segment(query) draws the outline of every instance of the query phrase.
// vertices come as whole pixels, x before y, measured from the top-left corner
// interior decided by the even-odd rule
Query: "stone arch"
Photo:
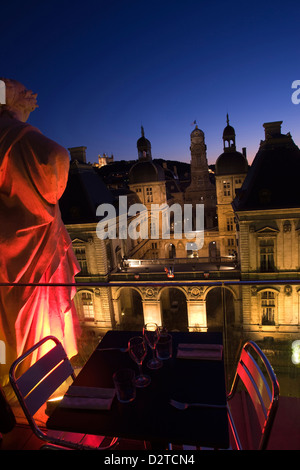
[[[208,289],[205,293],[206,306],[207,324],[208,330],[223,330],[225,323],[226,327],[235,323],[235,303],[236,297],[233,289],[232,289],[227,286],[215,286]]]
[[[93,289],[86,288],[82,288],[77,290],[74,300],[77,312],[80,320],[84,321],[93,320],[95,319],[95,294]]]
[[[179,287],[166,286],[162,289],[159,294],[159,298],[160,302],[162,323],[169,331],[179,330],[180,331],[188,331],[188,318],[187,301],[186,294],[185,290]]]
[[[278,298],[280,291],[279,289],[272,286],[265,286],[262,288],[257,290],[258,305],[258,309],[259,321],[261,325],[268,325],[266,326],[275,325],[278,321]]]
[[[207,295],[211,290],[216,288],[217,287],[222,287],[226,289],[232,293],[234,300],[236,300],[238,299],[238,295],[234,289],[234,288],[229,285],[226,285],[222,286],[212,286],[207,288],[204,293],[204,299],[206,300]]]
[[[165,244],[165,258],[168,259],[172,259],[176,258],[176,247],[174,243],[169,242]]]
[[[115,306],[115,313],[117,316],[117,321],[121,329],[128,330],[142,330],[144,323],[144,317],[143,308],[142,295],[139,289],[132,287],[123,286],[117,291],[114,302]]]

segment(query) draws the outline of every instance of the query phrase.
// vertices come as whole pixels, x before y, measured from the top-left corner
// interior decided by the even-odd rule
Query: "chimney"
[[[71,161],[77,160],[77,161],[82,163],[86,163],[86,151],[87,147],[81,146],[82,147],[78,147],[68,148],[69,151],[71,156]]]
[[[283,121],[278,121],[274,122],[264,123],[263,126],[265,130],[265,140],[276,137],[281,134],[281,125]]]
[[[245,158],[246,160],[247,158],[247,154],[246,147],[243,147],[242,149],[242,153]]]

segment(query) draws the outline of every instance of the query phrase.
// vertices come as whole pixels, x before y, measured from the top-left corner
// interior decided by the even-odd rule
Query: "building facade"
[[[86,163],[84,156],[85,148],[70,149],[71,163],[69,183],[62,202],[63,219],[72,239],[75,252],[83,269],[76,280],[87,285],[78,289],[77,300],[77,311],[83,326],[101,334],[111,328],[141,328],[146,321],[154,321],[171,329],[203,330],[223,327],[224,323],[256,335],[279,337],[297,333],[300,326],[299,290],[288,282],[278,283],[280,279],[291,280],[299,277],[300,265],[299,240],[300,218],[300,203],[295,180],[300,159],[298,148],[289,134],[281,134],[281,123],[265,123],[265,137],[250,168],[247,161],[245,149],[238,153],[236,147],[236,134],[227,117],[227,125],[223,132],[223,152],[216,160],[214,185],[207,164],[204,134],[197,126],[191,134],[191,180],[188,186],[181,185],[178,176],[152,160],[151,145],[142,127],[142,136],[137,142],[138,157],[129,170],[127,189],[108,189],[91,166]],[[117,207],[119,195],[127,197],[129,206],[140,203],[149,211],[154,203],[160,207],[160,211],[147,220],[147,236],[138,235],[135,239],[118,237],[121,226],[118,212],[116,212],[116,238],[99,239],[96,232],[99,219],[95,216],[98,205],[107,202]],[[176,220],[170,218],[170,237],[163,239],[163,208],[175,203],[180,205],[189,204],[204,204],[205,216],[204,246],[199,250],[188,250],[185,236],[176,237]],[[230,284],[230,279],[250,282],[246,285]],[[128,224],[142,216],[138,213],[126,219]],[[106,286],[88,287],[92,282],[103,282]],[[222,288],[214,285],[215,281],[227,281]],[[254,280],[269,281],[262,286]],[[202,285],[195,285],[195,281],[203,281]],[[150,236],[156,232],[157,238]]]

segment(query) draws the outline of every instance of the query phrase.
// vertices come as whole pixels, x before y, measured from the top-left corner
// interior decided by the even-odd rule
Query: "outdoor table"
[[[155,442],[192,445],[226,449],[229,445],[228,421],[226,408],[191,407],[185,410],[178,410],[169,404],[170,398],[184,402],[226,405],[226,394],[224,364],[223,360],[176,359],[177,347],[179,343],[222,344],[222,333],[174,332],[172,336],[173,340],[173,358],[163,361],[163,368],[152,370],[146,367],[147,361],[151,356],[151,350],[143,363],[143,372],[151,377],[151,384],[144,388],[137,388],[135,400],[129,403],[120,403],[115,396],[110,410],[95,410],[62,408],[59,404],[48,419],[47,427],[51,429],[118,437],[122,438]],[[112,375],[116,371],[123,368],[132,368],[138,373],[137,366],[128,353],[117,350],[101,351],[101,349],[115,347],[126,347],[131,336],[142,335],[141,331],[108,331],[74,381],[74,385],[93,387],[114,387]]]

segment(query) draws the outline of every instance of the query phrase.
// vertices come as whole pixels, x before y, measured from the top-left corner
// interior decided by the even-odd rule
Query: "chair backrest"
[[[73,368],[61,343],[54,336],[47,336],[31,348],[16,360],[12,365],[10,369],[10,381],[22,408],[30,424],[34,427],[36,426],[33,416],[56,390],[70,377],[75,378]],[[35,352],[40,348],[44,347],[46,343],[54,343],[53,347],[39,359],[25,370],[20,376],[17,376],[19,366]]]
[[[229,401],[235,395],[239,381],[241,380],[251,400],[261,432],[259,439],[258,449],[266,449],[268,441],[278,406],[279,398],[279,385],[273,369],[269,361],[255,342],[249,341],[243,346],[233,382],[231,390],[228,396]]]

